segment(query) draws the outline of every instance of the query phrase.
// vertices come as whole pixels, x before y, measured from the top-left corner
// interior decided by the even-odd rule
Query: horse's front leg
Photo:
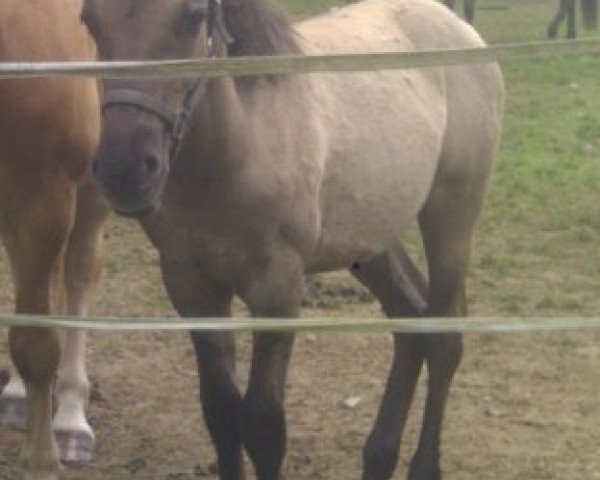
[[[256,332],[254,336],[252,363],[248,388],[244,401],[242,419],[242,436],[244,445],[254,465],[258,480],[278,480],[280,476],[280,471],[286,449],[286,425],[284,403],[286,378],[293,345],[294,335],[290,333],[276,333]]]
[[[11,356],[26,386],[27,396],[27,436],[26,445],[23,451],[24,480],[54,480],[59,467],[57,450],[53,439],[51,426],[52,410],[52,387],[60,356],[60,340],[58,332],[54,329],[40,328],[14,327],[9,330],[9,341]]]
[[[64,338],[62,359],[59,369],[55,391],[57,408],[53,423],[53,428],[59,448],[61,460],[68,463],[90,462],[93,454],[94,434],[86,418],[85,412],[89,400],[90,386],[85,362],[86,346],[86,331],[81,329],[67,331]],[[109,207],[97,184],[90,180],[78,188],[75,222],[68,243],[65,261],[65,286],[67,299],[66,312],[69,316],[82,317],[87,316],[87,300],[89,291],[99,279],[104,226],[109,214]]]
[[[284,403],[286,378],[295,336],[291,333],[279,333],[257,332],[254,335],[252,362],[247,392],[244,401],[242,417],[242,437],[244,445],[254,465],[258,480],[279,480],[281,467],[286,449],[286,425]],[[258,317],[279,317],[283,318],[296,317],[299,313],[303,275],[302,264],[295,255],[291,254],[274,259],[261,277],[255,280],[244,296],[253,316]]]
[[[14,228],[4,238],[13,273],[16,295],[16,312],[20,314],[48,314],[56,309],[61,279],[64,248],[72,222],[74,190],[70,184],[66,184],[59,179],[55,184],[48,180],[48,190],[31,194],[19,212],[15,212]],[[25,384],[27,395],[27,436],[23,457],[25,478],[32,480],[48,480],[56,478],[56,473],[59,467],[57,451],[51,429],[52,409],[52,390],[61,355],[61,345],[59,333],[53,328],[12,327],[9,332],[9,343],[12,360]]]
[[[209,333],[191,332],[191,338],[195,349],[200,382],[200,395],[205,422],[216,449],[220,480],[244,480],[244,474],[240,428],[240,419],[242,403],[242,397],[236,384],[235,373],[235,345],[233,333]]]
[[[200,385],[200,396],[205,422],[216,450],[220,480],[244,480],[244,474],[239,421],[242,401],[242,397],[236,384],[235,361],[235,344],[233,334],[226,332],[203,332],[191,331],[190,335],[195,351]],[[231,315],[232,292],[224,291],[211,285],[205,273],[193,267],[193,262],[186,258],[182,260],[174,260],[163,254],[161,258],[161,265],[165,286],[175,309],[182,317],[226,317]]]

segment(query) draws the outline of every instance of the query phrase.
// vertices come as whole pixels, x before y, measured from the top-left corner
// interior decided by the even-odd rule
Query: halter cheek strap
[[[125,105],[137,108],[160,118],[167,126],[171,134],[171,144],[169,152],[169,161],[177,157],[186,136],[190,128],[190,121],[195,110],[206,92],[208,83],[208,78],[199,78],[186,93],[180,108],[176,109],[162,101],[140,90],[132,89],[115,89],[107,91],[104,95],[102,102],[102,111],[117,105]],[[232,43],[233,39],[225,27],[222,8],[222,0],[210,0],[207,31],[209,50],[209,58],[216,58],[216,53],[213,38],[215,30],[226,45]]]

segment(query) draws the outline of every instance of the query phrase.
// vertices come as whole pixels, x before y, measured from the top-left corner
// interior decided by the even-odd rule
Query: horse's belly
[[[370,145],[371,151],[356,151],[342,158],[330,158],[321,196],[322,223],[319,245],[310,265],[309,271],[324,271],[345,268],[399,244],[406,229],[414,223],[419,212],[429,193],[435,174],[439,149],[431,145],[430,152],[412,153],[409,144],[406,152],[391,156],[385,150],[385,145]]]
[[[413,224],[430,191],[439,161],[442,144],[445,121],[445,111],[442,103],[426,113],[420,112],[421,107],[405,105],[403,110],[388,104],[389,111],[385,115],[377,111],[384,106],[375,99],[370,107],[359,102],[354,108],[363,110],[363,116],[354,129],[348,129],[343,137],[334,143],[325,164],[323,186],[321,194],[321,234],[318,248],[310,268],[314,270],[327,270],[344,268],[398,244],[402,235],[409,225]],[[351,116],[359,112],[350,112]]]
[[[446,124],[447,111],[443,78],[439,70],[418,71],[359,73],[341,75],[329,74],[322,77],[327,94],[323,98],[323,124],[327,133],[328,153],[324,162],[324,174],[321,195],[321,233],[319,246],[311,266],[312,270],[325,270],[343,268],[398,244],[403,233],[415,220],[430,191],[440,159]]]

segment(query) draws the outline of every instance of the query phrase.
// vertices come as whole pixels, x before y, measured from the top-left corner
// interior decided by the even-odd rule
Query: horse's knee
[[[11,356],[15,366],[27,387],[34,386],[44,388],[52,383],[60,361],[61,349],[60,337],[56,329],[24,327],[12,327],[9,332],[9,343]]]
[[[457,369],[462,359],[463,347],[462,335],[451,333],[449,334],[435,334],[428,337],[426,341],[428,368],[430,372],[430,376],[439,376],[450,379]]]

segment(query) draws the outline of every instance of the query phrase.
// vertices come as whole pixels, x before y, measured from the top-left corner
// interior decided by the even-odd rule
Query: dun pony
[[[380,301],[387,316],[461,316],[467,314],[465,284],[475,223],[482,207],[498,142],[504,98],[502,75],[495,64],[363,73],[160,81],[103,81],[103,130],[93,169],[115,211],[138,220],[160,253],[163,278],[171,301],[181,316],[229,317],[234,296],[242,298],[253,316],[292,317],[298,316],[304,275],[345,268],[368,287]],[[152,59],[329,52],[371,52],[484,46],[478,34],[439,3],[426,0],[368,0],[292,25],[278,8],[264,0],[86,0],[82,16],[104,60]],[[254,338],[249,384],[245,393],[235,383],[235,347],[233,334],[191,332],[200,378],[200,394],[206,423],[215,444],[221,480],[243,480],[242,448],[250,455],[258,480],[278,480],[286,447],[285,384],[294,338],[293,334],[256,332]],[[429,386],[421,435],[409,471],[410,480],[440,479],[440,433],[449,387],[463,351],[460,334],[437,334],[428,336],[395,334],[394,357],[382,403],[364,450],[363,480],[388,480],[395,469],[401,437],[417,379],[424,364],[429,368]],[[430,271],[427,282],[403,249],[402,236],[413,222],[419,222]]]

